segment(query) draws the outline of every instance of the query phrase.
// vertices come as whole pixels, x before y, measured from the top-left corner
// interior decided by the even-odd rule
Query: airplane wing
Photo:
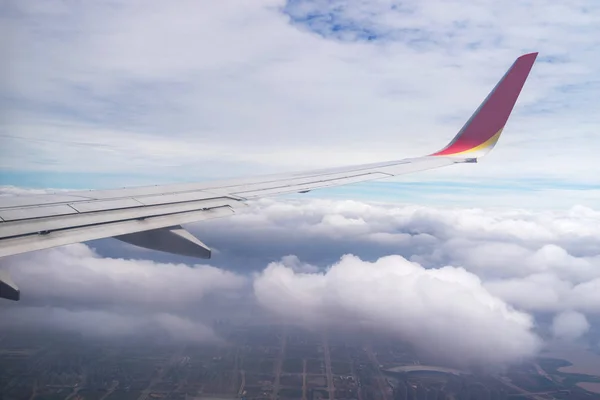
[[[294,173],[288,173],[233,180],[106,190],[75,191],[41,195],[0,197],[0,257],[90,240],[111,237],[142,247],[200,258],[210,258],[210,249],[182,228],[181,224],[231,215],[247,200],[290,193],[302,193],[311,190],[385,178],[461,163],[475,163],[495,146],[534,63],[538,53],[529,53],[518,58],[450,143],[440,151],[423,157]],[[0,298],[14,285],[0,276]]]

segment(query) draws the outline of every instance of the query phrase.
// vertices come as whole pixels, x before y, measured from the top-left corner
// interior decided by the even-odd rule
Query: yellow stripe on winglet
[[[483,143],[471,149],[456,153],[450,154],[453,155],[459,155],[472,153],[483,150],[491,150],[495,145],[498,141],[501,134],[503,130],[503,128],[500,129],[500,130],[489,139]]]

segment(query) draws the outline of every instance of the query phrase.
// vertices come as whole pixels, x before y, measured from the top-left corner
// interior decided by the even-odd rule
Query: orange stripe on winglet
[[[484,154],[488,152],[495,146],[498,141],[503,129],[500,129],[497,133],[485,142],[473,148],[461,152],[455,153],[450,154],[455,155],[470,154],[480,152]]]

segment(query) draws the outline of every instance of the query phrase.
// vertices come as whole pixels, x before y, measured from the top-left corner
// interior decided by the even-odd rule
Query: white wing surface
[[[461,163],[474,163],[494,147],[505,125],[538,53],[531,53],[519,57],[452,141],[442,150],[427,156],[393,161],[233,180],[106,190],[75,191],[41,195],[0,197],[0,257],[74,243],[109,237],[113,237],[146,248],[202,258],[210,258],[210,249],[182,228],[182,224],[231,215],[247,200],[290,193],[295,193],[391,177]],[[0,297],[15,297],[11,289],[14,285],[0,276]]]

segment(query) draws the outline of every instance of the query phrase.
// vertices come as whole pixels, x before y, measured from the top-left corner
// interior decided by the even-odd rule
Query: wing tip
[[[517,60],[521,59],[532,58],[536,58],[538,56],[539,52],[535,51],[537,52],[532,52],[523,54],[517,58]]]
[[[523,63],[528,64],[530,69],[536,60],[539,53],[540,52],[529,52],[531,53],[527,53],[520,56],[516,59],[515,64]]]
[[[533,66],[539,52],[529,52],[518,57],[471,117],[450,143],[443,149],[430,155],[435,156],[459,156],[480,157],[490,152],[496,144],[500,136]]]

